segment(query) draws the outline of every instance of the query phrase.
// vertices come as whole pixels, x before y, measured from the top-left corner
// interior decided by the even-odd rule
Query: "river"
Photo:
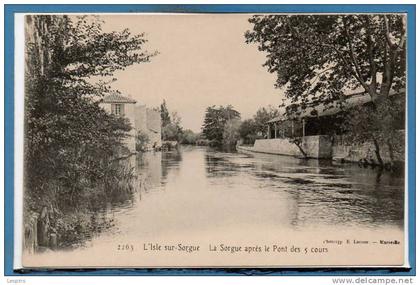
[[[215,258],[202,260],[199,256],[184,259],[168,254],[157,257],[152,261],[144,257],[150,243],[199,244],[207,248],[213,243],[255,244],[292,243],[304,245],[310,241],[317,245],[326,245],[326,240],[369,240],[371,244],[382,238],[400,240],[400,246],[390,248],[394,258],[383,263],[400,264],[404,257],[404,175],[381,171],[352,164],[335,164],[330,161],[318,160],[305,160],[284,156],[258,154],[254,155],[224,152],[204,147],[182,146],[179,151],[139,154],[136,161],[139,178],[139,190],[131,201],[114,206],[109,212],[116,224],[113,228],[93,238],[87,245],[68,254],[70,260],[83,256],[81,264],[103,266],[110,264],[117,266],[144,266],[160,264],[158,260],[165,260],[165,265],[212,265],[232,262],[238,265],[238,260],[230,257],[219,260]],[[325,260],[325,264],[348,264],[360,262],[364,252],[373,248],[349,248],[337,247],[336,254]],[[287,260],[256,258],[240,259],[246,265],[262,265],[271,261],[273,265],[296,264],[310,264],[319,262],[319,257],[301,259],[288,256]],[[348,250],[355,254],[354,260],[350,257],[342,258],[342,253]],[[383,259],[365,258],[366,265]],[[110,259],[92,258],[102,254],[114,257]],[[137,250],[138,254],[122,252],[118,247],[122,247],[126,251]]]

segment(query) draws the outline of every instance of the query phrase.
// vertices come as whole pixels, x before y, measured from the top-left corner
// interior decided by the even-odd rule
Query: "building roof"
[[[136,101],[130,98],[117,93],[112,93],[112,94],[105,96],[102,100],[103,103],[126,103],[135,104],[136,102]]]
[[[345,101],[341,109],[338,105],[338,101],[327,108],[323,105],[315,105],[309,106],[305,109],[297,112],[296,119],[301,119],[311,117],[317,117],[328,116],[333,115],[338,113],[344,109],[349,109],[358,106],[363,105],[372,101],[371,97],[368,93],[364,92],[349,94],[345,100]],[[282,114],[277,117],[270,120],[266,123],[271,123],[288,120],[285,110]],[[390,97],[397,94],[404,94],[405,90],[403,89],[398,92],[394,92],[390,93]]]

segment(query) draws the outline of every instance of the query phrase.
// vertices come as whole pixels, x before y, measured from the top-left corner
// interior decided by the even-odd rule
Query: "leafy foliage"
[[[102,31],[100,22],[98,18],[43,15],[26,16],[25,118],[25,147],[26,207],[36,212],[45,207],[52,207],[60,213],[75,213],[76,209],[82,210],[89,206],[89,198],[96,194],[104,195],[113,189],[123,189],[114,183],[108,188],[104,185],[117,177],[122,181],[127,173],[114,159],[125,150],[122,141],[131,127],[127,120],[110,115],[100,107],[100,98],[112,90],[109,84],[112,80],[105,82],[104,78],[111,77],[115,71],[123,69],[133,64],[145,62],[153,55],[143,51],[142,47],[145,42],[143,35],[132,35],[127,31],[106,33]]]
[[[277,73],[276,87],[284,89],[286,98],[286,115],[290,118],[300,117],[308,108],[312,115],[319,115],[315,107],[322,105],[325,110],[332,108],[339,108],[346,111],[346,98],[349,93],[363,91],[371,96],[373,107],[362,110],[367,112],[365,117],[361,113],[347,112],[354,115],[345,122],[355,125],[347,128],[356,137],[373,139],[379,154],[379,148],[376,137],[395,132],[388,127],[396,123],[385,124],[382,122],[397,121],[404,110],[392,108],[388,106],[391,95],[398,93],[405,88],[406,76],[406,19],[404,15],[358,15],[278,15],[254,16],[248,20],[253,26],[252,31],[247,31],[245,35],[247,43],[257,43],[259,50],[267,54],[265,65],[270,73]]]
[[[239,128],[239,133],[240,137],[243,141],[244,144],[253,144],[258,137],[263,137],[267,132],[267,122],[272,119],[279,117],[279,110],[271,106],[267,107],[263,107],[257,110],[256,114],[254,115],[252,119],[244,120],[241,124]]]
[[[160,106],[161,121],[162,133],[162,140],[167,141],[175,141],[179,142],[182,140],[183,130],[181,124],[181,119],[177,112],[173,112],[170,114],[165,100],[163,100],[163,102]]]
[[[236,119],[231,119],[227,121],[224,127],[223,134],[223,146],[228,147],[234,147],[239,139],[240,137],[239,130],[241,123],[239,119],[235,118]]]
[[[249,31],[245,34],[247,43],[256,42],[260,51],[267,52],[267,60],[264,65],[268,68],[269,72],[277,74],[276,87],[286,87],[285,95],[291,100],[290,109],[294,111],[299,107],[304,110],[311,103],[328,105],[342,98],[345,90],[353,90],[360,88],[372,96],[374,100],[381,96],[387,97],[392,89],[397,92],[405,86],[405,47],[406,43],[405,28],[405,17],[401,15],[270,15],[266,16],[255,16],[249,19],[253,25],[253,31]]]
[[[269,107],[263,107],[257,110],[257,111],[253,118],[255,122],[255,126],[258,133],[259,132],[265,133],[267,128],[267,127],[266,123],[272,119],[276,118],[280,115],[278,109],[271,106],[267,106]]]
[[[184,130],[183,130],[181,142],[183,144],[193,145],[197,144],[197,142],[201,137],[201,135],[193,132],[192,130],[188,129]]]
[[[255,120],[251,119],[247,119],[249,120],[244,120],[239,127],[239,135],[241,139],[242,139],[244,144],[254,144],[256,137],[257,139],[258,132],[258,128],[255,122]]]
[[[136,141],[136,151],[140,152],[144,152],[147,151],[148,145],[149,141],[150,143],[150,139],[146,132],[140,131],[139,131],[137,132]]]
[[[180,137],[181,133],[181,132],[177,125],[171,123],[163,127],[162,132],[162,137],[164,141],[178,141]]]
[[[164,99],[163,102],[160,106],[160,111],[161,117],[162,127],[164,127],[171,123],[170,113],[169,112],[167,107],[166,102]]]
[[[202,125],[203,135],[209,140],[210,140],[212,145],[219,146],[223,145],[223,135],[226,123],[231,120],[238,119],[240,118],[240,113],[233,109],[233,106],[229,105],[225,107],[223,106],[216,107],[216,106],[207,107],[206,112],[203,127]]]
[[[405,100],[404,96],[393,96],[377,102],[376,104],[368,104],[364,106],[358,106],[350,110],[347,115],[348,119],[344,127],[351,135],[348,139],[351,143],[371,141],[375,147],[376,158],[381,165],[384,163],[381,154],[381,146],[385,146],[391,160],[391,166],[394,166],[397,151],[404,150],[404,146],[401,146],[404,142],[399,131],[405,128]],[[404,157],[404,153],[399,153],[398,157]]]

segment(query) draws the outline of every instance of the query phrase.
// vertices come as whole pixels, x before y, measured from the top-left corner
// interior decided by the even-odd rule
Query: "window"
[[[124,107],[123,109],[124,105],[122,104],[112,104],[111,106],[111,110],[112,114],[116,115],[117,116],[123,116],[124,114]]]

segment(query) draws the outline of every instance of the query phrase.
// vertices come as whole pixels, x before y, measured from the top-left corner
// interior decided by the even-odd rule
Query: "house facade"
[[[138,105],[136,101],[130,98],[117,93],[113,93],[104,97],[100,104],[103,109],[109,113],[119,117],[127,118],[132,127],[128,135],[124,140],[125,145],[131,153],[136,153],[136,141],[137,133],[140,131],[147,135],[149,139],[148,145],[148,149],[156,149],[161,147],[161,121],[160,112],[146,107],[145,105]]]
[[[132,127],[128,135],[124,140],[124,143],[130,152],[134,153],[136,150],[136,142],[135,119],[135,107],[136,101],[130,98],[117,93],[113,93],[104,97],[100,104],[103,109],[109,113],[119,117],[127,118]]]
[[[150,150],[153,149],[157,149],[161,148],[162,144],[161,139],[161,117],[159,111],[148,108],[144,105],[137,105],[135,108],[135,127],[137,132],[141,132],[146,135],[149,140],[146,147]]]

